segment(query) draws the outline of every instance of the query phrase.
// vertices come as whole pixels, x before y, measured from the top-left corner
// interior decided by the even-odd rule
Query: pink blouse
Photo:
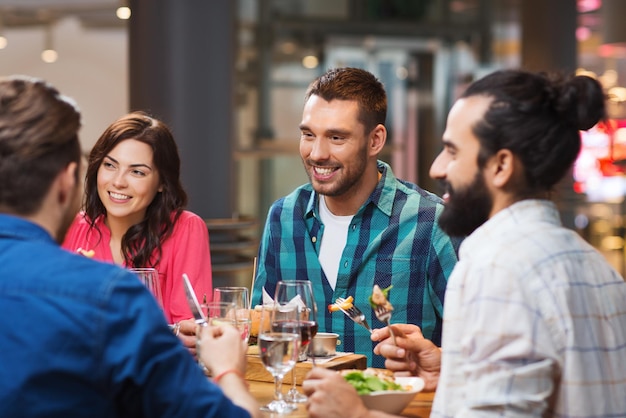
[[[192,314],[187,303],[183,287],[182,274],[187,273],[196,292],[197,299],[201,302],[205,296],[209,302],[212,297],[212,275],[208,231],[206,224],[198,215],[188,211],[184,211],[176,222],[171,236],[162,243],[162,250],[161,259],[156,268],[159,273],[163,302],[164,313],[168,322],[172,323],[191,318]],[[85,215],[82,211],[75,218],[68,232],[62,245],[67,250],[75,252],[81,249],[87,252],[93,251],[93,259],[113,263],[113,258],[110,246],[111,235],[109,229],[104,223],[104,217],[100,217],[96,222],[95,227],[100,233],[94,229],[90,231],[89,224],[85,219]]]

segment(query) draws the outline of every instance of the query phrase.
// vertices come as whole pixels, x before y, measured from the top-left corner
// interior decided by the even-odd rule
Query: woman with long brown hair
[[[195,351],[195,327],[193,321],[185,321],[191,317],[182,286],[182,274],[186,273],[190,278],[199,298],[212,296],[212,277],[207,226],[199,216],[186,210],[187,196],[180,182],[180,160],[176,144],[169,128],[162,122],[142,112],[133,112],[117,120],[106,129],[90,152],[86,174],[84,211],[78,214],[66,236],[63,247],[71,251],[78,251],[91,256],[95,259],[115,263],[129,268],[152,267],[157,269],[163,297],[164,314],[186,346]]]

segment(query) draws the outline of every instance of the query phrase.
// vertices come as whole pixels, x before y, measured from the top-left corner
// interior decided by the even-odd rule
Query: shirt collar
[[[488,240],[492,237],[504,233],[510,229],[513,225],[526,224],[539,221],[550,223],[554,225],[561,225],[560,217],[555,204],[549,200],[537,199],[525,199],[514,203],[500,211],[480,226],[465,239],[461,245],[460,250],[460,258],[463,259],[464,254],[474,248],[478,248],[484,240]]]
[[[388,216],[391,216],[395,196],[397,187],[397,180],[388,164],[379,160],[377,162],[377,169],[382,175],[373,192],[361,207],[357,213],[367,206],[370,202],[378,207],[384,213]],[[313,216],[319,219],[319,195],[314,190],[309,199],[306,210],[306,217]]]
[[[7,238],[25,240],[38,240],[42,241],[55,242],[52,236],[42,226],[18,216],[4,214],[0,214],[0,238]]]

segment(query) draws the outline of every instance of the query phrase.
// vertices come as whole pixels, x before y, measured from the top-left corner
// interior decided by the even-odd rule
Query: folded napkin
[[[306,309],[306,304],[302,300],[300,295],[297,295],[288,302],[285,306],[291,306],[295,304],[301,310]],[[262,301],[264,306],[273,305],[274,301],[265,288],[262,288]]]

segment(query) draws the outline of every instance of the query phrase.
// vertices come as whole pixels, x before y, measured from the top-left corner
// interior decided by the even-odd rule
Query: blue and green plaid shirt
[[[440,346],[444,295],[447,281],[457,260],[457,252],[460,241],[452,239],[439,229],[436,221],[443,208],[441,199],[413,184],[396,179],[389,166],[379,160],[378,169],[383,174],[375,190],[352,219],[339,269],[335,291],[329,285],[318,258],[324,226],[321,222],[318,207],[319,197],[310,184],[303,185],[287,196],[276,201],[269,210],[259,251],[258,268],[253,291],[253,303],[261,304],[262,286],[270,295],[274,294],[276,283],[281,280],[311,280],[317,304],[319,332],[334,332],[340,335],[341,344],[337,350],[367,355],[369,367],[384,367],[384,358],[373,354],[373,343],[368,332],[340,312],[329,313],[328,308],[338,297],[353,296],[356,304],[366,315],[368,323],[374,328],[384,327],[383,323],[377,320],[368,302],[374,283],[383,288],[393,285],[388,297],[394,307],[392,323],[411,323],[421,326],[424,336]]]

